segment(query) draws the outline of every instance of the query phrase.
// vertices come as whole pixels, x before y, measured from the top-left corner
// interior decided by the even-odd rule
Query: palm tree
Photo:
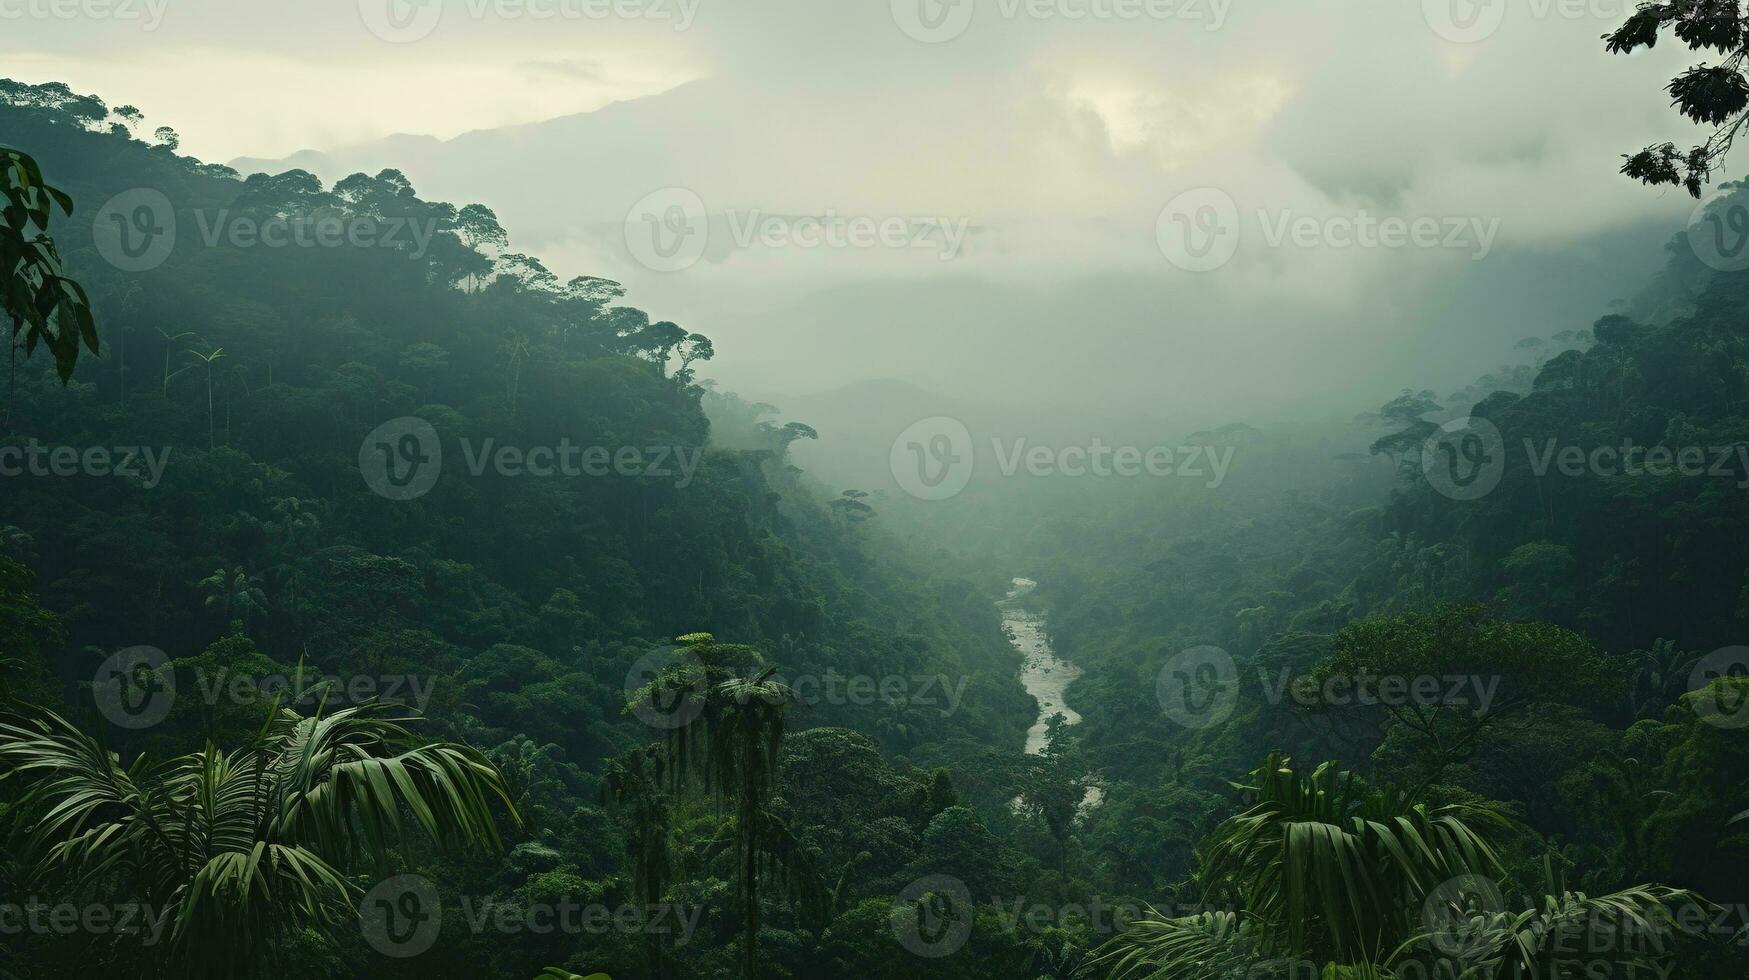
[[[634,750],[623,759],[610,763],[603,777],[603,801],[615,811],[624,814],[630,826],[624,841],[634,901],[641,907],[650,908],[660,904],[670,872],[668,837],[671,822],[668,798],[661,788],[662,760],[653,746]],[[645,930],[643,936],[645,968],[651,980],[661,980],[668,976],[661,935],[653,930]]]
[[[1265,967],[1311,962],[1325,977],[1358,980],[1393,977],[1392,965],[1405,956],[1433,953],[1440,976],[1466,979],[1547,974],[1548,961],[1572,946],[1574,929],[1669,921],[1669,906],[1696,900],[1689,893],[1645,885],[1595,899],[1565,891],[1544,900],[1539,911],[1511,914],[1500,908],[1474,909],[1462,903],[1472,883],[1492,894],[1505,869],[1477,827],[1505,824],[1491,812],[1464,805],[1432,809],[1391,788],[1372,789],[1328,762],[1304,776],[1286,758],[1273,753],[1243,789],[1255,803],[1220,826],[1206,843],[1198,875],[1207,899],[1235,901],[1242,913],[1212,912],[1175,918],[1155,914],[1142,917],[1107,946],[1096,960],[1114,979],[1211,980]],[[1455,924],[1462,941],[1456,950],[1427,931],[1428,918]],[[1501,972],[1516,962],[1528,972]],[[1530,933],[1541,926],[1567,932]]]
[[[15,525],[0,525],[0,555],[5,555],[21,560],[27,559],[32,554],[34,542],[32,535]]]
[[[875,729],[886,738],[889,744],[898,746],[901,750],[908,747],[918,734],[912,724],[909,705],[905,701],[894,698],[888,698],[883,701],[884,712],[875,720]]]
[[[321,500],[295,497],[274,498],[273,509],[277,519],[270,526],[276,545],[281,548],[297,551],[300,544],[314,536],[320,529],[326,508]]]
[[[278,942],[309,928],[330,927],[353,915],[355,887],[341,869],[361,857],[386,862],[408,817],[441,851],[502,849],[491,800],[498,797],[512,822],[519,820],[496,770],[475,749],[452,743],[417,745],[404,723],[373,703],[307,718],[290,709],[276,709],[254,741],[230,755],[214,747],[155,765],[143,756],[124,767],[120,757],[52,711],[0,718],[0,775],[26,784],[15,822],[36,876],[78,888],[102,886],[162,909],[173,926],[169,943],[145,950],[165,976],[230,977],[263,973]]]
[[[219,608],[222,619],[229,622],[234,610],[246,619],[265,610],[265,595],[257,580],[249,575],[239,565],[229,568],[220,568],[197,584],[208,593],[205,602],[207,608]]]
[[[1688,691],[1688,680],[1701,654],[1678,651],[1673,641],[1661,638],[1655,640],[1650,650],[1637,650],[1630,654],[1635,669],[1629,694],[1629,705],[1635,718],[1656,717]]]
[[[736,897],[741,916],[743,979],[756,977],[761,872],[768,867],[786,871],[780,880],[800,898],[804,913],[814,920],[822,917],[830,899],[819,872],[785,823],[767,808],[774,786],[787,706],[796,698],[792,689],[771,679],[777,667],[763,665],[757,653],[746,647],[716,644],[710,633],[694,633],[678,638],[700,663],[664,676],[636,695],[656,697],[663,693],[696,699],[698,711],[692,722],[668,731],[663,766],[670,794],[676,797],[696,787],[733,805],[733,823],[711,851],[732,849],[738,866]],[[707,683],[697,686],[701,669]]]
[[[136,318],[137,300],[140,294],[140,285],[136,282],[130,284],[120,300],[120,310],[122,316],[115,333],[118,358],[118,368],[117,375],[121,406],[125,411],[127,389],[126,344],[127,324]]]
[[[519,392],[522,361],[530,355],[531,347],[528,338],[516,333],[506,342],[504,348],[509,357],[511,376],[508,386],[508,404],[509,410],[514,417]]]
[[[676,780],[696,779],[704,788],[732,801],[734,808],[733,846],[738,869],[737,896],[741,914],[743,977],[751,980],[755,975],[759,921],[759,855],[777,850],[780,822],[766,810],[776,777],[778,749],[784,730],[784,713],[795,692],[771,679],[775,666],[752,678],[730,678],[712,688],[700,715],[690,724],[670,732],[668,747]]]
[[[207,399],[209,438],[209,450],[216,447],[214,417],[213,372],[213,365],[224,356],[222,348],[215,348],[207,354],[194,350],[185,351],[195,358],[195,363],[167,377],[173,377],[196,366],[204,368]]]
[[[1674,932],[1670,907],[1699,901],[1691,893],[1662,886],[1636,886],[1597,898],[1567,890],[1551,878],[1546,893],[1534,908],[1518,912],[1496,911],[1479,913],[1452,908],[1463,950],[1450,972],[1460,980],[1491,980],[1495,977],[1577,976],[1576,963],[1585,950],[1610,950],[1623,959],[1629,975],[1667,975],[1674,952],[1665,949],[1661,938]]]
[[[172,376],[170,370],[170,360],[172,347],[175,343],[184,339],[197,336],[193,331],[187,331],[173,335],[160,328],[155,328],[165,342],[162,381],[162,395],[168,401],[168,382]]]

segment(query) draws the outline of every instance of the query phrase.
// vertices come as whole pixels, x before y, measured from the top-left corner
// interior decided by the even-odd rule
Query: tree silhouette
[[[1683,152],[1672,142],[1655,144],[1625,158],[1621,173],[1650,185],[1681,185],[1697,199],[1749,118],[1749,80],[1743,73],[1744,58],[1749,55],[1749,24],[1745,23],[1741,4],[1735,0],[1656,0],[1644,3],[1613,33],[1604,36],[1608,52],[1629,53],[1641,48],[1653,48],[1666,29],[1693,51],[1711,50],[1725,58],[1719,65],[1693,65],[1668,83],[1667,90],[1677,111],[1694,123],[1714,127],[1706,140]]]
[[[660,770],[666,775],[668,793],[678,797],[697,788],[730,805],[733,823],[717,844],[733,853],[737,868],[736,903],[739,910],[743,980],[757,977],[761,881],[772,876],[798,893],[807,912],[814,918],[823,918],[829,905],[828,892],[811,860],[784,822],[769,810],[788,705],[796,698],[794,692],[771,678],[777,668],[763,665],[752,648],[717,643],[709,633],[694,633],[678,638],[695,660],[665,673],[633,698],[682,698],[690,701],[698,714],[687,723],[668,731]]]
[[[40,345],[48,347],[63,385],[70,380],[82,345],[96,355],[99,342],[88,296],[81,285],[63,274],[62,263],[53,238],[48,233],[52,213],[57,206],[64,215],[71,216],[74,202],[67,194],[47,184],[35,159],[19,150],[0,145],[0,187],[4,193],[4,207],[0,209],[0,310],[9,322],[9,390],[6,420],[10,426],[19,351],[27,357]]]
[[[207,593],[205,604],[208,609],[218,609],[222,619],[229,621],[235,612],[246,619],[265,611],[265,595],[255,579],[249,576],[240,565],[228,568],[221,568],[199,582],[200,588]]]

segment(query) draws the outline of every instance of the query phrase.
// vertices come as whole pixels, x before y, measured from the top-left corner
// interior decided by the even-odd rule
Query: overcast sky
[[[574,148],[597,169],[575,175],[564,210],[531,204],[557,187],[503,187],[489,169],[407,168],[423,192],[498,206],[518,243],[551,258],[558,271],[621,277],[642,307],[718,337],[720,378],[761,395],[809,392],[858,378],[887,376],[991,398],[1021,395],[1207,419],[1317,403],[1335,410],[1405,384],[1460,386],[1524,335],[1585,326],[1657,263],[1660,246],[1693,210],[1686,196],[1643,189],[1614,174],[1621,154],[1655,141],[1689,138],[1659,89],[1686,62],[1674,43],[1635,57],[1606,56],[1598,38],[1623,18],[1630,0],[958,0],[447,0],[440,7],[379,0],[0,0],[0,73],[29,81],[63,80],[179,129],[185,151],[213,161],[345,148],[395,133],[453,136],[595,110],[616,100],[656,96],[615,125],[650,130],[610,168],[596,146]],[[967,235],[949,262],[928,247],[814,248],[758,241],[676,272],[650,269],[604,232],[639,194],[677,184],[701,194],[719,247],[726,213],[947,220]],[[1431,219],[1408,244],[1367,247],[1367,220]],[[1238,239],[1203,238],[1212,221],[1238,225]],[[52,10],[99,11],[114,3],[116,14],[61,19]],[[515,166],[515,137],[495,143]]]

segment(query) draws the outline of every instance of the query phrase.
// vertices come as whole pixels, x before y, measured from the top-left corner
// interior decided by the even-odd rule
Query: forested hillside
[[[481,204],[425,201],[396,169],[324,183],[306,172],[242,175],[179,154],[176,133],[67,87],[0,81],[9,202],[64,191],[73,213],[8,207],[7,228],[45,232],[90,301],[97,343],[24,344],[16,311],[0,455],[0,908],[1,974],[34,977],[872,977],[1367,980],[1741,976],[1749,947],[1749,640],[1749,273],[1704,269],[1679,235],[1668,266],[1589,330],[1526,339],[1499,370],[1448,396],[1412,386],[1336,431],[1242,423],[1146,438],[1225,454],[1217,478],[1126,481],[980,478],[955,500],[909,499],[884,486],[830,486],[798,466],[792,447],[832,435],[708,380],[715,342],[635,306],[617,281],[557,277]],[[1036,715],[1018,623],[1078,670],[1038,752],[1022,751]],[[898,470],[882,444],[847,474]],[[105,922],[59,929],[54,915],[94,908]]]
[[[320,678],[365,679],[364,689],[423,710],[419,737],[462,739],[506,771],[520,826],[499,810],[510,864],[434,864],[415,847],[404,866],[440,880],[444,893],[524,902],[544,888],[590,900],[629,899],[614,819],[603,805],[603,765],[661,735],[624,709],[641,659],[661,668],[674,637],[708,628],[721,641],[748,645],[808,696],[789,713],[790,744],[825,752],[806,782],[880,777],[892,824],[868,825],[866,808],[804,815],[793,824],[802,840],[836,840],[813,873],[834,880],[865,849],[896,872],[919,854],[952,777],[975,756],[1017,757],[1030,711],[988,595],[967,582],[936,578],[905,556],[878,527],[816,502],[785,453],[806,432],[709,390],[696,377],[710,342],[621,304],[617,284],[593,278],[560,283],[535,258],[511,252],[488,210],[423,201],[397,172],[356,176],[327,189],[300,172],[245,179],[174,153],[174,141],[134,139],[101,103],[59,87],[6,86],[0,124],[6,143],[25,146],[80,209],[55,227],[60,252],[91,295],[103,342],[63,389],[47,360],[17,351],[8,445],[116,447],[114,474],[7,478],[2,489],[10,694],[62,710],[126,758],[244,744],[290,677],[291,707],[346,704],[347,690],[319,691]],[[589,943],[519,947],[467,933],[405,963],[376,955],[353,928],[305,951],[350,962],[361,975],[525,976],[579,954],[592,966],[627,974],[627,953]],[[105,200],[144,189],[162,192],[175,208],[175,250],[150,271],[124,272],[105,262],[91,220]],[[161,649],[179,692],[161,724],[116,726],[93,706],[92,682],[120,650]],[[371,431],[404,417],[427,421],[442,442],[442,476],[417,499],[389,499],[359,462]],[[434,229],[428,243],[280,247],[201,232],[229,221],[255,228],[321,217],[364,221],[386,240],[394,227]],[[468,464],[488,447],[555,447],[642,450],[637,472],[546,477]],[[687,897],[713,912],[687,954],[707,964],[734,940],[713,884],[735,876],[701,855]],[[59,941],[27,944],[40,963],[105,963],[130,972],[164,951]],[[1011,791],[986,762],[975,764],[965,794],[1001,815]],[[709,807],[686,813],[685,837],[705,849],[718,830]],[[200,696],[237,678],[264,694]],[[6,873],[9,892],[31,872],[20,852]],[[840,899],[881,892],[872,874]]]
[[[1749,670],[1749,544],[1741,533],[1749,475],[1743,394],[1749,378],[1749,276],[1703,267],[1682,233],[1652,285],[1584,333],[1528,339],[1502,369],[1447,397],[1414,389],[1358,419],[1349,439],[1376,434],[1368,454],[1326,451],[1320,464],[1294,439],[1259,437],[1241,467],[1254,482],[1217,495],[1176,487],[1177,497],[1130,502],[1114,535],[1104,514],[1065,520],[1025,542],[1060,652],[1088,670],[1068,699],[1086,718],[1081,750],[1109,793],[1082,836],[1127,887],[1195,904],[1229,872],[1210,861],[1209,835],[1233,812],[1219,782],[1275,749],[1302,761],[1333,759],[1434,802],[1481,806],[1515,821],[1505,908],[1566,887],[1596,895],[1650,879],[1693,889],[1726,909],[1698,943],[1675,953],[1675,976],[1713,976],[1743,964],[1743,883],[1749,870],[1749,755],[1738,717]],[[1440,477],[1439,426],[1473,417],[1494,427],[1485,452],[1499,456],[1491,489],[1467,500]],[[1358,690],[1325,683],[1384,677],[1441,678],[1441,692],[1425,704],[1357,703]],[[1212,698],[1203,716],[1161,712],[1176,679]],[[1717,209],[1738,208],[1748,190],[1729,186]],[[1489,705],[1475,682],[1483,677],[1500,683]]]

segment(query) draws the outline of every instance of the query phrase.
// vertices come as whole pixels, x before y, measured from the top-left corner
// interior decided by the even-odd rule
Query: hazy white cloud
[[[411,43],[387,43],[365,27],[382,0],[292,5],[266,0],[186,0],[149,35],[122,23],[24,25],[0,39],[11,75],[58,79],[146,109],[151,122],[176,125],[188,150],[214,160],[343,147],[399,131],[448,136],[590,111],[617,99],[657,96],[586,120],[461,139],[405,166],[424,193],[497,207],[520,247],[540,252],[557,271],[621,277],[653,312],[718,336],[722,378],[779,392],[806,386],[824,367],[986,389],[1054,374],[1118,400],[1212,410],[1251,397],[1309,397],[1327,376],[1373,372],[1388,387],[1429,358],[1441,384],[1492,364],[1487,339],[1583,325],[1690,210],[1685,198],[1638,189],[1614,173],[1621,153],[1684,133],[1660,92],[1686,54],[1669,45],[1629,58],[1605,55],[1598,38],[1628,12],[1620,0],[1510,5],[1485,40],[1456,44],[1438,30],[1440,3],[1399,0],[1202,0],[1147,8],[1101,0],[975,0],[959,36],[925,44],[903,30],[909,2],[630,0],[638,17],[590,18],[588,0],[449,0]],[[925,249],[720,248],[683,273],[657,274],[630,260],[621,223],[634,200],[670,184],[697,191],[719,227],[752,214],[947,220],[965,224],[965,244],[948,263]],[[1175,195],[1205,186],[1231,197],[1242,234],[1231,262],[1200,275],[1173,267],[1156,241],[1156,218]],[[1389,248],[1268,240],[1300,220],[1351,238],[1357,225],[1394,217],[1470,229],[1459,247]],[[403,164],[368,147],[336,157],[339,170]],[[1246,393],[1209,365],[1248,364],[1259,390]],[[1104,14],[1159,9],[1161,18]]]

